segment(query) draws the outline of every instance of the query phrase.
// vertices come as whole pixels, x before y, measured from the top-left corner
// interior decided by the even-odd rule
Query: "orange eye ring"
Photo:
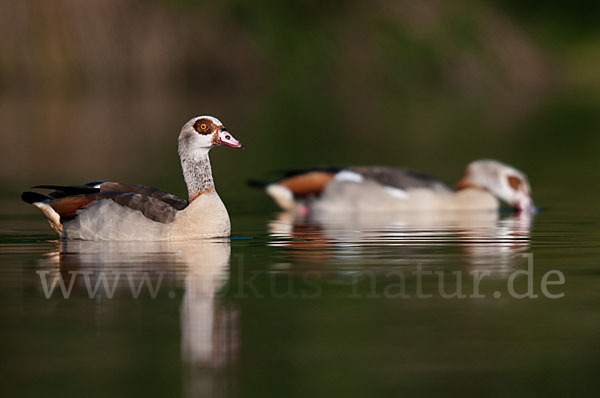
[[[207,125],[203,123],[203,124],[200,125],[200,127],[202,130],[206,130],[207,129]]]

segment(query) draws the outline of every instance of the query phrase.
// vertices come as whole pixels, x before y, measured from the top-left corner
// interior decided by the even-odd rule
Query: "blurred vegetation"
[[[535,190],[549,198],[560,193],[553,181],[560,180],[579,185],[598,177],[597,156],[600,122],[600,5],[593,1],[528,3],[511,0],[395,0],[356,1],[310,0],[300,2],[227,0],[219,2],[183,0],[80,1],[76,0],[20,1],[0,0],[0,113],[3,143],[0,177],[11,187],[33,182],[68,183],[102,178],[151,183],[184,194],[176,152],[176,137],[179,127],[194,114],[213,114],[221,118],[234,134],[249,145],[246,153],[220,150],[213,153],[218,190],[235,201],[245,178],[269,176],[268,171],[324,164],[384,164],[414,167],[454,181],[468,161],[480,157],[497,157],[530,173]]]

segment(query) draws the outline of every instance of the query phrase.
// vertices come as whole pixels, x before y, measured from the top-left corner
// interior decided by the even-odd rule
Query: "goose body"
[[[158,189],[145,186],[108,182],[96,182],[75,186],[40,185],[34,188],[49,189],[53,191],[45,195],[34,192],[25,192],[21,195],[23,200],[39,208],[47,218],[52,228],[64,239],[99,240],[172,240],[224,237],[230,235],[230,220],[226,209],[215,189],[208,152],[215,146],[224,145],[236,148],[245,148],[225,128],[218,119],[208,116],[201,116],[192,119],[183,126],[179,136],[179,151],[185,181],[187,185],[189,198],[185,200]]]
[[[405,169],[374,166],[317,169],[291,173],[281,180],[265,185],[265,190],[283,209],[302,213],[315,212],[393,212],[436,211],[494,211],[498,209],[502,200],[520,211],[533,209],[529,183],[526,176],[515,168],[495,160],[479,160],[470,163],[454,189],[437,179],[425,174]]]

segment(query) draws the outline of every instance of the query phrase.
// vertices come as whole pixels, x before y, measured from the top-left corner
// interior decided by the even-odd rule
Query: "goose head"
[[[484,159],[471,162],[467,167],[463,176],[455,188],[458,190],[468,188],[481,188],[486,190],[498,198],[512,206],[518,211],[534,211],[535,209],[531,195],[531,189],[526,175],[513,167],[495,160]]]
[[[183,126],[179,136],[179,152],[182,157],[186,157],[199,158],[205,156],[214,146],[224,145],[236,148],[245,149],[245,145],[239,141],[230,134],[222,123],[217,118],[210,116],[199,116],[190,120]]]

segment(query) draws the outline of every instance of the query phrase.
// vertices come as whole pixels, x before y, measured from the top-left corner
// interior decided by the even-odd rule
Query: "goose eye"
[[[207,129],[207,125],[203,123],[203,124],[200,125],[200,127],[202,130],[206,130]]]
[[[519,190],[522,184],[522,182],[520,178],[514,176],[510,176],[507,178],[510,186],[515,190]]]

